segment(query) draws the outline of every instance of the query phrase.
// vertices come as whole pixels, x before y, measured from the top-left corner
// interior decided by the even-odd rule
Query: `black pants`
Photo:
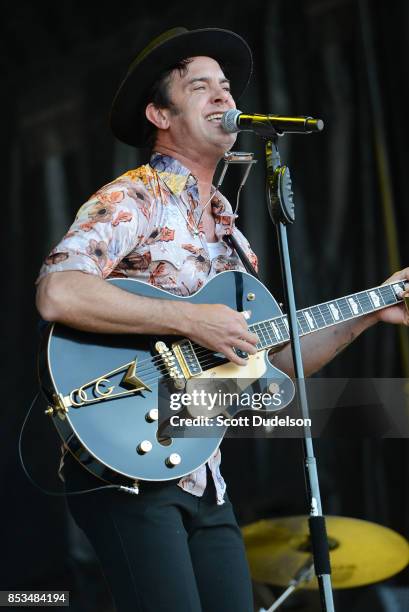
[[[140,494],[135,496],[111,490],[68,497],[69,506],[76,523],[86,534],[98,555],[118,612],[252,612],[253,608],[250,577],[242,538],[229,500],[219,507],[216,503],[214,484],[208,470],[208,484],[203,497],[199,498],[184,491],[173,482],[157,484],[142,483]],[[90,474],[72,458],[68,458],[64,470],[68,490],[76,490],[98,486],[102,483]]]

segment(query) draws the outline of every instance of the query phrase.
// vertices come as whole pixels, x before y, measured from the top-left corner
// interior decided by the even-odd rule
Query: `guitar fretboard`
[[[396,281],[396,282],[376,287],[368,290],[353,294],[297,311],[297,323],[299,335],[302,336],[336,324],[356,318],[361,316],[402,302],[400,295],[405,289],[406,281]],[[283,315],[275,318],[250,325],[249,329],[258,335],[260,341],[257,346],[258,350],[269,348],[288,342],[290,338],[287,315]]]

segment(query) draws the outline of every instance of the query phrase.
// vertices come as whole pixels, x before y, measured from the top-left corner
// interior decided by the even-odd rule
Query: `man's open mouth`
[[[221,119],[224,113],[213,113],[209,115],[206,118],[207,121],[215,123],[220,123],[221,121]]]

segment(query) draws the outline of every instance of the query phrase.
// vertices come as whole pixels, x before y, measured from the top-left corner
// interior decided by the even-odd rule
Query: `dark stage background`
[[[331,0],[226,2],[145,4],[127,1],[63,2],[5,2],[2,6],[2,126],[3,214],[1,247],[4,266],[1,369],[4,392],[1,435],[2,550],[1,589],[71,588],[74,611],[111,611],[110,600],[91,550],[69,519],[63,498],[45,497],[27,481],[18,463],[17,437],[36,388],[37,315],[34,307],[35,281],[42,259],[65,231],[80,205],[99,187],[145,160],[134,150],[115,141],[109,131],[107,117],[113,93],[135,53],[154,36],[173,26],[230,28],[244,36],[254,50],[255,70],[251,87],[238,107],[253,112],[308,114],[324,118],[325,130],[321,135],[287,137],[281,141],[282,159],[292,168],[298,220],[289,232],[298,308],[379,284],[394,270],[409,264],[406,235],[409,227],[407,164],[407,125],[409,57],[409,2],[402,0],[387,3]],[[376,521],[409,537],[409,447],[406,440],[356,439],[317,440],[316,442],[324,512]],[[228,440],[224,442],[223,469],[240,520],[245,524],[262,517],[307,513],[299,441]],[[328,376],[409,377],[408,339],[392,326],[380,325],[370,330],[320,374]],[[242,196],[239,224],[260,257],[262,279],[280,299],[281,293],[277,245],[265,206],[263,150],[255,135],[241,135],[238,148],[255,151],[258,161]],[[23,447],[24,457],[35,479],[47,489],[61,490],[55,475],[58,458],[57,435],[38,407],[30,421]],[[335,594],[339,610],[409,610],[406,571],[384,584]],[[293,595],[291,610],[319,610],[318,595]],[[231,176],[224,191],[234,201],[237,177]]]

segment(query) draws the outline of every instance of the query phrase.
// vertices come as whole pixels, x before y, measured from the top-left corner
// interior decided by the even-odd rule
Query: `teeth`
[[[215,119],[220,120],[222,116],[222,113],[216,113],[209,115],[207,118],[208,121],[211,121]]]

